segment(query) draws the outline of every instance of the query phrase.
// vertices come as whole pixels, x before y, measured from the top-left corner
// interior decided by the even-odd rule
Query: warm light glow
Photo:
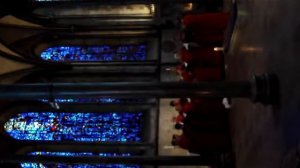
[[[193,3],[188,3],[184,5],[184,11],[189,11],[193,10]]]
[[[155,6],[156,5],[152,4],[150,6],[150,13],[153,14],[155,13]]]
[[[224,48],[222,47],[216,47],[215,46],[214,51],[224,51]]]
[[[155,7],[153,4],[149,5],[139,4],[134,4],[130,5],[107,5],[88,7],[83,6],[79,8],[67,8],[69,9],[62,8],[58,8],[54,10],[45,10],[48,12],[46,13],[44,8],[37,9],[34,13],[42,15],[57,16],[66,16],[87,15],[96,15],[94,16],[101,15],[148,15],[152,15],[155,11]]]
[[[263,48],[261,47],[255,47],[249,46],[245,46],[240,49],[244,52],[262,52],[263,50]]]

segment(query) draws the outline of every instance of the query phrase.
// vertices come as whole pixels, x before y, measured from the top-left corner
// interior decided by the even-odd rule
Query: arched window
[[[61,163],[62,164],[50,164],[32,163],[22,163],[21,166],[23,168],[35,168],[54,167],[61,167],[84,168],[138,168],[141,166],[135,165],[113,164],[105,165],[95,165],[79,164],[73,165]],[[28,155],[43,156],[61,156],[65,157],[88,156],[92,156],[109,157],[120,156],[125,157],[129,157],[133,154],[127,153],[121,153],[123,154],[117,153],[101,153],[81,152],[33,152]]]
[[[146,45],[141,44],[139,45],[111,45],[89,46],[56,46],[48,48],[41,53],[40,58],[45,61],[62,62],[98,62],[121,61],[145,61],[147,56],[146,51]]]
[[[143,112],[120,112],[102,113],[80,112],[76,113],[58,112],[23,112],[14,117],[9,119],[4,125],[5,131],[13,138],[17,140],[42,141],[65,141],[88,142],[142,142],[142,128]]]

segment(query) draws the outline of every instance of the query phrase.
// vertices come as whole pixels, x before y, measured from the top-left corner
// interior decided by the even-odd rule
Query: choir
[[[224,56],[222,51],[222,47],[224,38],[224,33],[226,29],[229,18],[229,13],[225,12],[219,12],[215,13],[185,14],[181,20],[181,26],[180,39],[182,43],[182,47],[174,55],[175,59],[179,60],[180,64],[171,70],[177,73],[182,81],[188,82],[203,81],[220,81],[225,79],[225,71]],[[229,132],[228,111],[231,106],[227,98],[221,99],[222,98],[200,99],[181,98],[177,100],[171,101],[170,104],[178,113],[174,120],[175,123],[174,128],[182,131],[182,135],[173,135],[171,142],[172,145],[180,147],[187,150],[191,153],[210,155],[222,154],[230,150],[231,145]]]

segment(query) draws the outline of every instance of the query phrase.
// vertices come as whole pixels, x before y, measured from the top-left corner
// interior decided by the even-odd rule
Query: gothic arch
[[[55,63],[64,64],[75,62],[79,63],[90,62],[101,62],[114,61],[125,62],[130,61],[157,62],[158,58],[157,54],[159,49],[157,45],[158,40],[158,36],[150,36],[155,35],[155,31],[140,30],[130,31],[121,30],[116,32],[110,31],[105,31],[94,29],[87,31],[84,29],[75,30],[67,28],[40,28],[27,26],[23,26],[0,24],[0,42],[25,59],[39,63],[46,63],[51,64]],[[51,52],[54,56],[50,57]]]

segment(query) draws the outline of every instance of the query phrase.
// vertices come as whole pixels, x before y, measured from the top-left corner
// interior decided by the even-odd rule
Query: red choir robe
[[[223,124],[228,122],[229,116],[228,110],[226,109],[225,108],[223,104],[221,99],[193,99],[192,101],[193,105],[193,109],[190,112],[190,114],[195,116],[195,117],[199,116],[199,118],[203,118],[203,117],[208,120],[214,122],[219,122]]]
[[[207,132],[203,133],[195,132],[185,126],[184,127],[183,134],[181,135],[179,140],[178,142],[178,146],[182,148],[187,150],[192,153],[199,153],[197,154],[209,153],[222,152],[228,149],[230,145],[229,144],[229,138],[225,134],[215,133],[211,133]]]
[[[193,68],[192,70],[188,71],[182,66],[181,65],[176,67],[177,71],[179,74],[181,78],[181,80],[186,81],[218,81],[222,79],[222,76],[221,69],[217,67],[201,67]]]
[[[214,48],[212,47],[205,47],[201,48],[196,48],[189,51],[184,48],[181,49],[179,54],[180,56],[180,61],[183,62],[195,62],[201,64],[209,65],[214,66],[221,66],[222,62],[222,55],[220,51],[214,51]]]
[[[228,133],[229,129],[228,113],[226,111],[218,112],[206,110],[198,109],[192,109],[194,110],[188,112],[186,117],[184,121],[184,125],[187,127],[190,126],[194,132],[219,133]]]
[[[178,74],[179,75],[181,80],[184,81],[192,81],[193,79],[192,80],[192,76],[191,72],[187,71],[182,65],[180,65],[176,67],[176,70]]]
[[[191,137],[187,137],[189,138],[188,144],[188,148],[189,152],[196,153],[200,153],[198,154],[205,153],[210,153],[223,152],[229,149],[230,148],[230,144],[229,137],[224,134],[210,133],[194,133]]]
[[[200,109],[204,111],[206,108],[209,111],[222,111],[226,110],[223,104],[222,103],[222,99],[192,99],[191,103],[193,104],[195,110],[196,109]]]
[[[228,24],[229,19],[230,15],[228,12],[219,12],[217,13],[209,13],[195,14],[191,14],[185,15],[182,21],[183,26],[187,27],[191,26],[194,30],[205,30],[209,32],[218,32],[216,31],[224,32]]]
[[[194,107],[192,103],[190,102],[186,102],[180,105],[183,107],[181,109],[182,113],[186,113],[186,114],[190,111],[192,111]]]
[[[185,118],[184,115],[180,114],[176,116],[175,121],[177,123],[182,124],[183,123]]]
[[[186,102],[180,104],[181,108],[181,112],[184,113],[188,113],[189,111],[200,110],[204,112],[205,113],[209,111],[219,111],[221,112],[226,111],[226,110],[223,104],[221,99],[192,99],[191,102],[186,101]]]
[[[229,13],[225,12],[220,12],[218,13],[211,13],[197,14],[193,14],[185,15],[183,19],[182,18],[182,23],[184,26],[187,32],[184,34],[191,34],[189,35],[184,35],[187,36],[191,36],[191,40],[195,42],[202,43],[214,43],[223,42],[224,38],[224,33],[226,29],[229,19]]]
[[[190,78],[195,80],[196,81],[218,81],[222,79],[222,76],[221,69],[217,67],[213,67],[209,68],[210,67],[205,68],[197,67],[192,70]]]
[[[189,141],[188,137],[183,134],[180,136],[180,138],[178,142],[178,146],[183,149],[189,150],[190,144],[189,146]]]

